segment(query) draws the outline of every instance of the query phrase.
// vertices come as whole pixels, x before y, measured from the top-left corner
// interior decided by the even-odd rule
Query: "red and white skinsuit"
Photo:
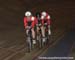
[[[36,18],[32,16],[28,17],[24,17],[24,24],[25,30],[28,26],[31,27],[32,35],[34,41],[35,39],[35,33],[34,28],[36,25]],[[28,33],[28,31],[25,32]]]
[[[51,19],[49,15],[48,14],[44,17],[45,16],[41,16],[42,24],[43,27],[45,23],[47,23],[48,29],[49,36],[50,34],[51,36],[51,31],[50,27],[51,23]]]
[[[51,19],[49,15],[45,16],[47,17],[41,16],[42,24],[43,26],[45,22],[46,23],[48,24],[46,25],[50,25],[51,23]]]
[[[24,17],[24,25],[26,29],[27,26],[31,26],[29,27],[34,28],[36,23],[36,18],[32,16],[28,18],[26,17]]]

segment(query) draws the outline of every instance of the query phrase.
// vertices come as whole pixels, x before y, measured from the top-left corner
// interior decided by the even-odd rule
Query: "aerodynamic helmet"
[[[30,11],[26,11],[28,12],[25,12],[25,16],[31,16],[32,15]]]

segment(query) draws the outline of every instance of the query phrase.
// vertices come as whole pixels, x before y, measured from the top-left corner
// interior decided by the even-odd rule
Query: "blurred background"
[[[71,30],[75,30],[75,17],[74,19],[75,15],[75,1],[73,0],[0,0],[0,52],[3,52],[1,53],[0,54],[0,60],[5,60],[3,59],[7,58],[7,60],[17,60],[15,56],[15,55],[18,56],[17,55],[19,56],[19,54],[17,54],[20,53],[21,56],[19,57],[24,56],[25,54],[24,55],[25,40],[24,25],[23,23],[24,13],[28,10],[32,12],[34,16],[36,12],[39,11],[46,11],[51,15],[52,25],[52,30],[58,29],[59,30],[63,30],[63,29],[67,31]],[[20,52],[17,51],[22,51]],[[14,57],[15,59],[12,58]],[[18,53],[14,53],[16,52]],[[10,59],[9,57],[10,55]],[[18,57],[16,57],[18,58],[20,58]]]

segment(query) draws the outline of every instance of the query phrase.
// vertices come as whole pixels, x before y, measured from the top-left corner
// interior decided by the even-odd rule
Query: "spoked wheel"
[[[40,29],[39,41],[40,48],[44,47],[44,44],[41,31]]]
[[[45,45],[45,39],[44,41],[43,36],[41,40],[42,44],[41,42],[43,48]]]
[[[41,48],[41,37],[40,30],[38,33],[37,31],[37,35],[38,47]]]
[[[46,46],[49,42],[49,38],[48,31],[47,25],[43,26],[45,27],[45,38],[46,42],[45,40],[45,44]]]
[[[32,40],[31,31],[29,31],[27,35],[27,43],[28,51],[31,52],[33,44],[32,45]]]
[[[32,44],[31,39],[30,37],[27,37],[27,44],[28,52],[31,52],[32,48]]]
[[[48,30],[45,35],[46,39],[46,44],[50,43],[49,42],[49,38],[50,36],[48,34]]]
[[[37,39],[39,48],[42,48],[43,44],[42,43],[42,39],[41,28],[38,33],[37,31]]]
[[[50,41],[48,40],[50,40],[50,36],[48,31],[48,27],[46,31],[45,29],[46,34],[45,32],[46,42],[47,45]]]
[[[40,33],[39,38],[39,45],[41,49],[44,45],[42,39],[42,35]]]

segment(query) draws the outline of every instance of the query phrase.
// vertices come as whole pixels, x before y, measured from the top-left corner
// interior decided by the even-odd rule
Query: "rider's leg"
[[[37,40],[39,40],[39,36],[38,38],[40,28],[38,26],[37,29]]]
[[[42,36],[45,37],[45,30],[43,26],[41,26]]]
[[[30,30],[26,29],[26,35],[28,35],[28,31]]]
[[[50,25],[48,25],[48,35],[51,35],[51,32]]]
[[[43,41],[45,41],[45,29],[42,25],[41,28],[42,33]]]
[[[32,33],[32,35],[33,41],[32,39],[34,45],[35,44],[36,44],[35,36],[35,32],[34,28],[31,29]]]

